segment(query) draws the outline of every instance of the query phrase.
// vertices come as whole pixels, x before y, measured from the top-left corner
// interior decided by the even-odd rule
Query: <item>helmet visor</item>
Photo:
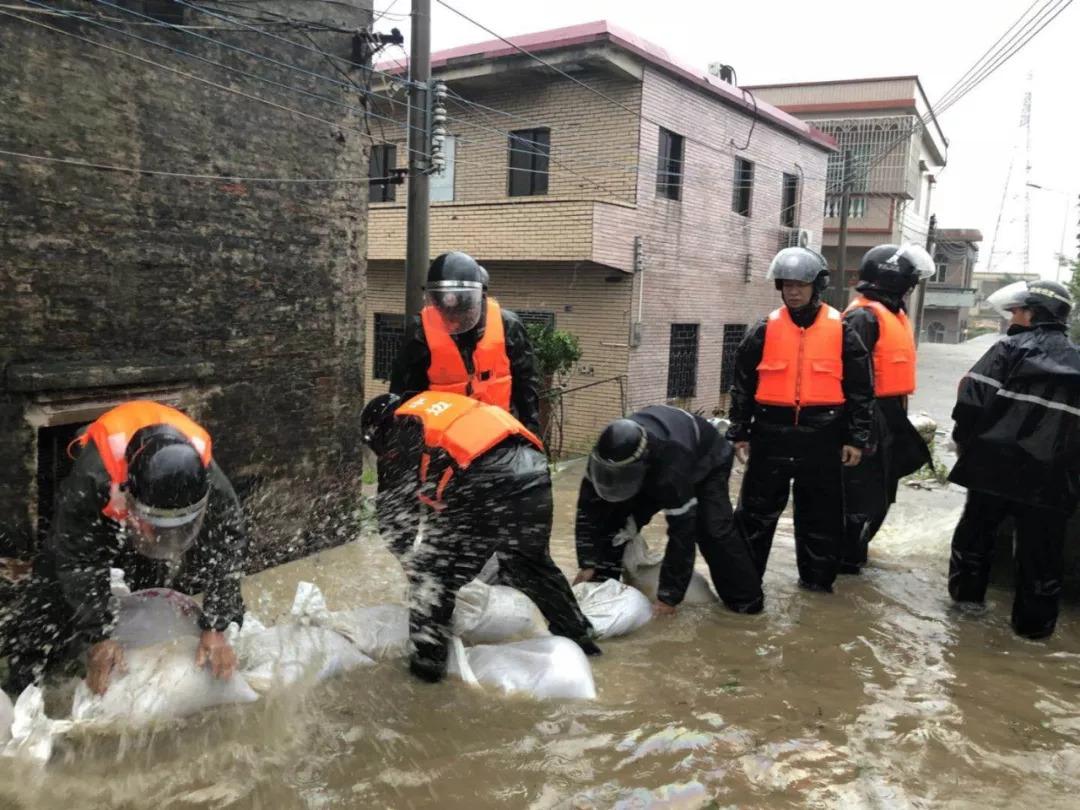
[[[1028,285],[1026,281],[1019,281],[1005,286],[988,296],[986,302],[998,312],[1004,319],[1010,319],[1013,310],[1024,307],[1028,294]]]
[[[766,276],[766,280],[775,281],[789,280],[804,283],[814,283],[818,276],[827,272],[827,263],[819,254],[806,248],[786,248],[777,253],[771,263]]]
[[[186,507],[171,509],[156,508],[135,500],[127,520],[133,535],[135,548],[138,553],[151,559],[178,562],[194,544],[199,534],[205,515],[209,493],[197,503]]]
[[[483,300],[483,288],[481,282],[461,281],[441,281],[427,284],[426,301],[437,310],[448,333],[452,335],[464,333],[475,327],[480,320]]]
[[[628,500],[640,491],[646,474],[646,463],[644,458],[628,461],[618,462],[606,461],[593,454],[588,459],[587,474],[597,493],[604,500],[610,502],[619,502]]]
[[[921,246],[909,243],[902,246],[889,261],[898,265],[903,260],[910,264],[913,269],[918,281],[928,279],[934,276],[936,268],[930,254]]]

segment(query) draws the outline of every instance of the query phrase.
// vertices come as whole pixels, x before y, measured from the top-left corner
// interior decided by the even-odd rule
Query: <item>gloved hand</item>
[[[123,674],[127,670],[123,649],[119,642],[111,639],[107,639],[92,645],[87,654],[87,668],[86,683],[93,693],[100,696],[106,692],[114,674]]]
[[[212,630],[203,630],[195,662],[197,667],[202,668],[208,664],[214,677],[220,679],[228,679],[234,674],[237,662],[237,657],[233,649],[226,640],[224,633]]]

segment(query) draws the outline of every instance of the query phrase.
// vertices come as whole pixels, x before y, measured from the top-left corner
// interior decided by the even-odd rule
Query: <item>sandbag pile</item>
[[[625,547],[623,557],[623,578],[625,582],[641,591],[652,602],[657,596],[663,552],[650,550],[644,537],[629,525],[626,534],[620,533],[624,538]],[[692,574],[691,579],[682,603],[686,605],[700,605],[717,603],[718,598],[712,590],[704,576],[695,570]]]
[[[598,639],[612,638],[628,634],[639,629],[652,619],[652,603],[640,590],[616,580],[609,579],[602,582],[582,582],[573,586],[573,591],[581,609],[592,625]]]
[[[573,640],[557,636],[548,636],[503,644],[466,647],[455,637],[447,671],[473,686],[493,688],[505,694],[524,694],[543,699],[596,699],[596,689],[590,665],[586,656]]]

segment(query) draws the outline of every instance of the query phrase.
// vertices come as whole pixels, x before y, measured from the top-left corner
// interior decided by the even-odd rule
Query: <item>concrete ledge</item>
[[[214,373],[213,363],[203,361],[111,364],[95,361],[91,362],[56,362],[12,363],[5,370],[4,385],[7,390],[18,392],[32,392],[117,387],[180,381],[195,381],[210,378]]]

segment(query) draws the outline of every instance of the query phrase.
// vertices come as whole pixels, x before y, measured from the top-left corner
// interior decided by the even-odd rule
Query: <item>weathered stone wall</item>
[[[55,15],[18,11],[31,23],[0,15],[0,150],[162,172],[228,177],[203,179],[99,170],[0,154],[0,496],[0,545],[24,553],[32,547],[37,513],[37,425],[83,420],[104,405],[136,395],[159,396],[187,408],[214,436],[216,459],[248,498],[254,547],[253,569],[344,538],[344,529],[321,518],[338,515],[359,487],[358,423],[362,406],[368,140],[357,91],[310,74],[341,78],[323,55],[168,3],[127,2],[137,12],[167,7],[187,24],[222,28],[179,30],[109,21],[117,31]],[[321,50],[343,57],[351,55],[352,31],[370,21],[370,0],[330,4],[296,1],[259,4],[257,11],[332,24],[344,32],[307,31]],[[127,14],[87,2],[65,2],[58,7],[120,20]],[[298,28],[274,26],[276,36],[311,45]],[[177,48],[236,69],[231,71],[168,50]],[[328,100],[245,77],[241,70]],[[304,178],[315,182],[266,182],[252,178]],[[275,59],[311,73],[282,68],[265,60]],[[255,56],[227,49],[221,42],[243,47]]]

